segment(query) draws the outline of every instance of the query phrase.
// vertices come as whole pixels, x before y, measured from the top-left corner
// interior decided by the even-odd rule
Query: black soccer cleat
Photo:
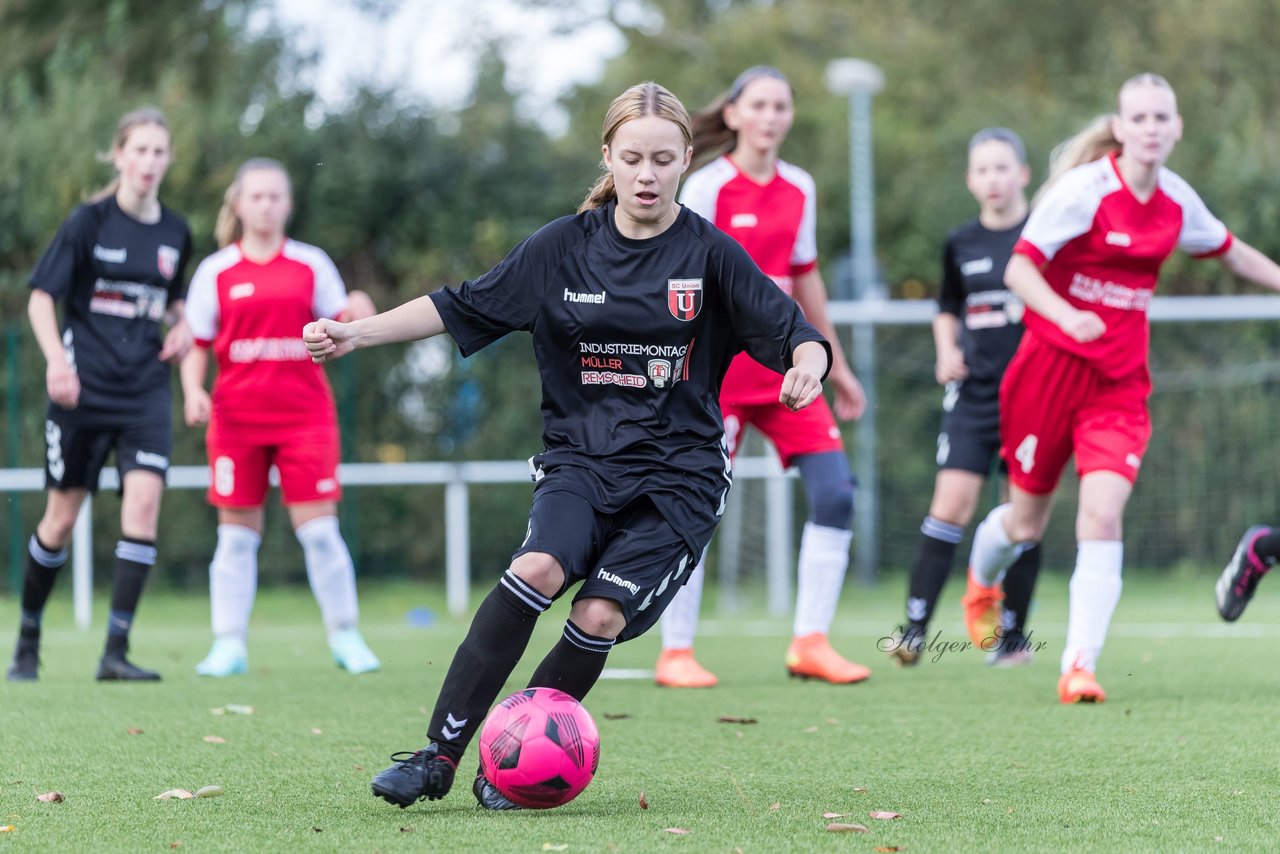
[[[19,638],[14,654],[13,661],[7,675],[8,681],[38,681],[39,649],[39,641],[23,638]]]
[[[1253,596],[1260,579],[1269,569],[1256,555],[1253,548],[1258,538],[1271,533],[1272,529],[1266,526],[1253,526],[1248,529],[1240,540],[1233,555],[1220,576],[1215,588],[1217,610],[1224,620],[1231,621],[1238,619]]]
[[[125,649],[109,649],[100,659],[96,675],[97,681],[160,681],[161,677],[159,673],[141,668],[128,661],[125,655]]]
[[[915,623],[910,623],[904,628],[896,629],[890,637],[887,651],[894,664],[900,667],[908,667],[917,665],[922,655],[925,644],[925,631],[923,627]]]
[[[505,797],[480,771],[473,782],[472,791],[478,802],[479,806],[487,810],[519,810],[524,808]]]
[[[417,752],[401,751],[390,756],[395,764],[375,776],[371,783],[373,794],[403,809],[421,799],[438,800],[448,793],[453,783],[456,765],[449,757],[440,754],[438,745],[434,742]]]

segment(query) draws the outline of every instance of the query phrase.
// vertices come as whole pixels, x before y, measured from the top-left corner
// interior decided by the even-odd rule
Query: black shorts
[[[539,489],[534,493],[527,536],[514,556],[539,551],[557,558],[566,575],[564,586],[552,599],[561,597],[574,583],[583,582],[573,601],[599,597],[619,602],[627,624],[616,640],[623,641],[637,637],[653,626],[698,562],[696,554],[647,497],[637,498],[615,514],[599,513],[585,498],[571,491]]]
[[[967,380],[948,384],[944,396],[942,424],[937,443],[937,464],[939,469],[956,469],[970,472],[986,477],[990,475],[1000,449],[999,382]]]
[[[100,474],[109,453],[113,450],[122,485],[125,474],[134,470],[151,471],[166,477],[173,443],[172,420],[168,395],[158,395],[138,402],[138,409],[126,416],[118,414],[103,415],[79,409],[69,410],[50,404],[45,423],[46,454],[45,467],[45,487],[57,489],[86,489],[91,493],[96,492]]]

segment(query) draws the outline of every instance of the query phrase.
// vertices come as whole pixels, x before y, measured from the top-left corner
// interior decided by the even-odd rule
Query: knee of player
[[[841,529],[847,529],[851,527],[854,508],[854,485],[852,481],[846,481],[841,484],[827,488],[814,495],[810,512],[810,520],[819,526]]]
[[[528,552],[517,557],[510,565],[510,571],[544,596],[555,598],[564,585],[565,573],[558,560],[552,555],[540,552]]]
[[[616,638],[625,627],[626,622],[619,603],[613,600],[600,598],[587,598],[575,602],[571,610],[570,619],[582,631],[595,637]]]
[[[1090,506],[1082,503],[1078,510],[1077,523],[1077,539],[1098,540],[1117,540],[1121,538],[1123,523],[1122,510],[1103,506]]]

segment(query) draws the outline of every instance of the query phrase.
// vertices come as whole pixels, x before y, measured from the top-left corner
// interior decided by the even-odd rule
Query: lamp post
[[[871,109],[872,97],[884,88],[884,75],[878,66],[862,59],[842,58],[829,62],[826,69],[826,86],[834,94],[847,96],[849,100],[850,174],[850,257],[854,298],[860,301],[883,299],[883,292],[876,280]],[[852,326],[854,363],[867,398],[867,410],[856,429],[854,470],[860,484],[855,503],[855,577],[860,583],[871,583],[875,578],[880,557],[876,533],[878,513],[878,469],[877,462],[875,329],[870,323],[856,323]]]

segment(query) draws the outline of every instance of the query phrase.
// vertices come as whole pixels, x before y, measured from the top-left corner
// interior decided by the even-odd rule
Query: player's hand
[[[365,318],[376,314],[377,310],[371,298],[366,292],[359,290],[353,290],[348,293],[348,303],[347,307],[340,316],[341,320],[348,322]]]
[[[193,345],[194,339],[185,317],[171,327],[165,337],[162,348],[158,356],[159,360],[177,363],[184,358]]]
[[[194,426],[208,423],[211,412],[211,398],[208,392],[202,388],[189,392],[184,392],[184,419],[187,426]]]
[[[821,393],[822,387],[819,375],[802,367],[791,367],[784,376],[778,401],[793,411],[797,411],[811,404]]]
[[[321,364],[334,360],[351,352],[354,348],[349,324],[326,318],[306,324],[303,330],[303,341],[314,363]]]
[[[935,366],[935,378],[940,385],[945,385],[950,382],[962,380],[968,378],[968,368],[965,362],[963,352],[960,348],[956,347],[946,351],[940,351],[937,355]]]
[[[838,419],[845,421],[856,420],[862,416],[866,409],[866,396],[861,384],[851,370],[833,371],[828,377],[835,390],[835,413]]]
[[[77,372],[64,362],[56,364],[50,364],[46,371],[46,385],[49,398],[55,404],[65,409],[73,409],[77,406],[80,392],[80,385]]]
[[[1059,323],[1060,329],[1072,339],[1081,343],[1091,342],[1101,337],[1106,332],[1106,325],[1096,313],[1090,311],[1074,310]]]

